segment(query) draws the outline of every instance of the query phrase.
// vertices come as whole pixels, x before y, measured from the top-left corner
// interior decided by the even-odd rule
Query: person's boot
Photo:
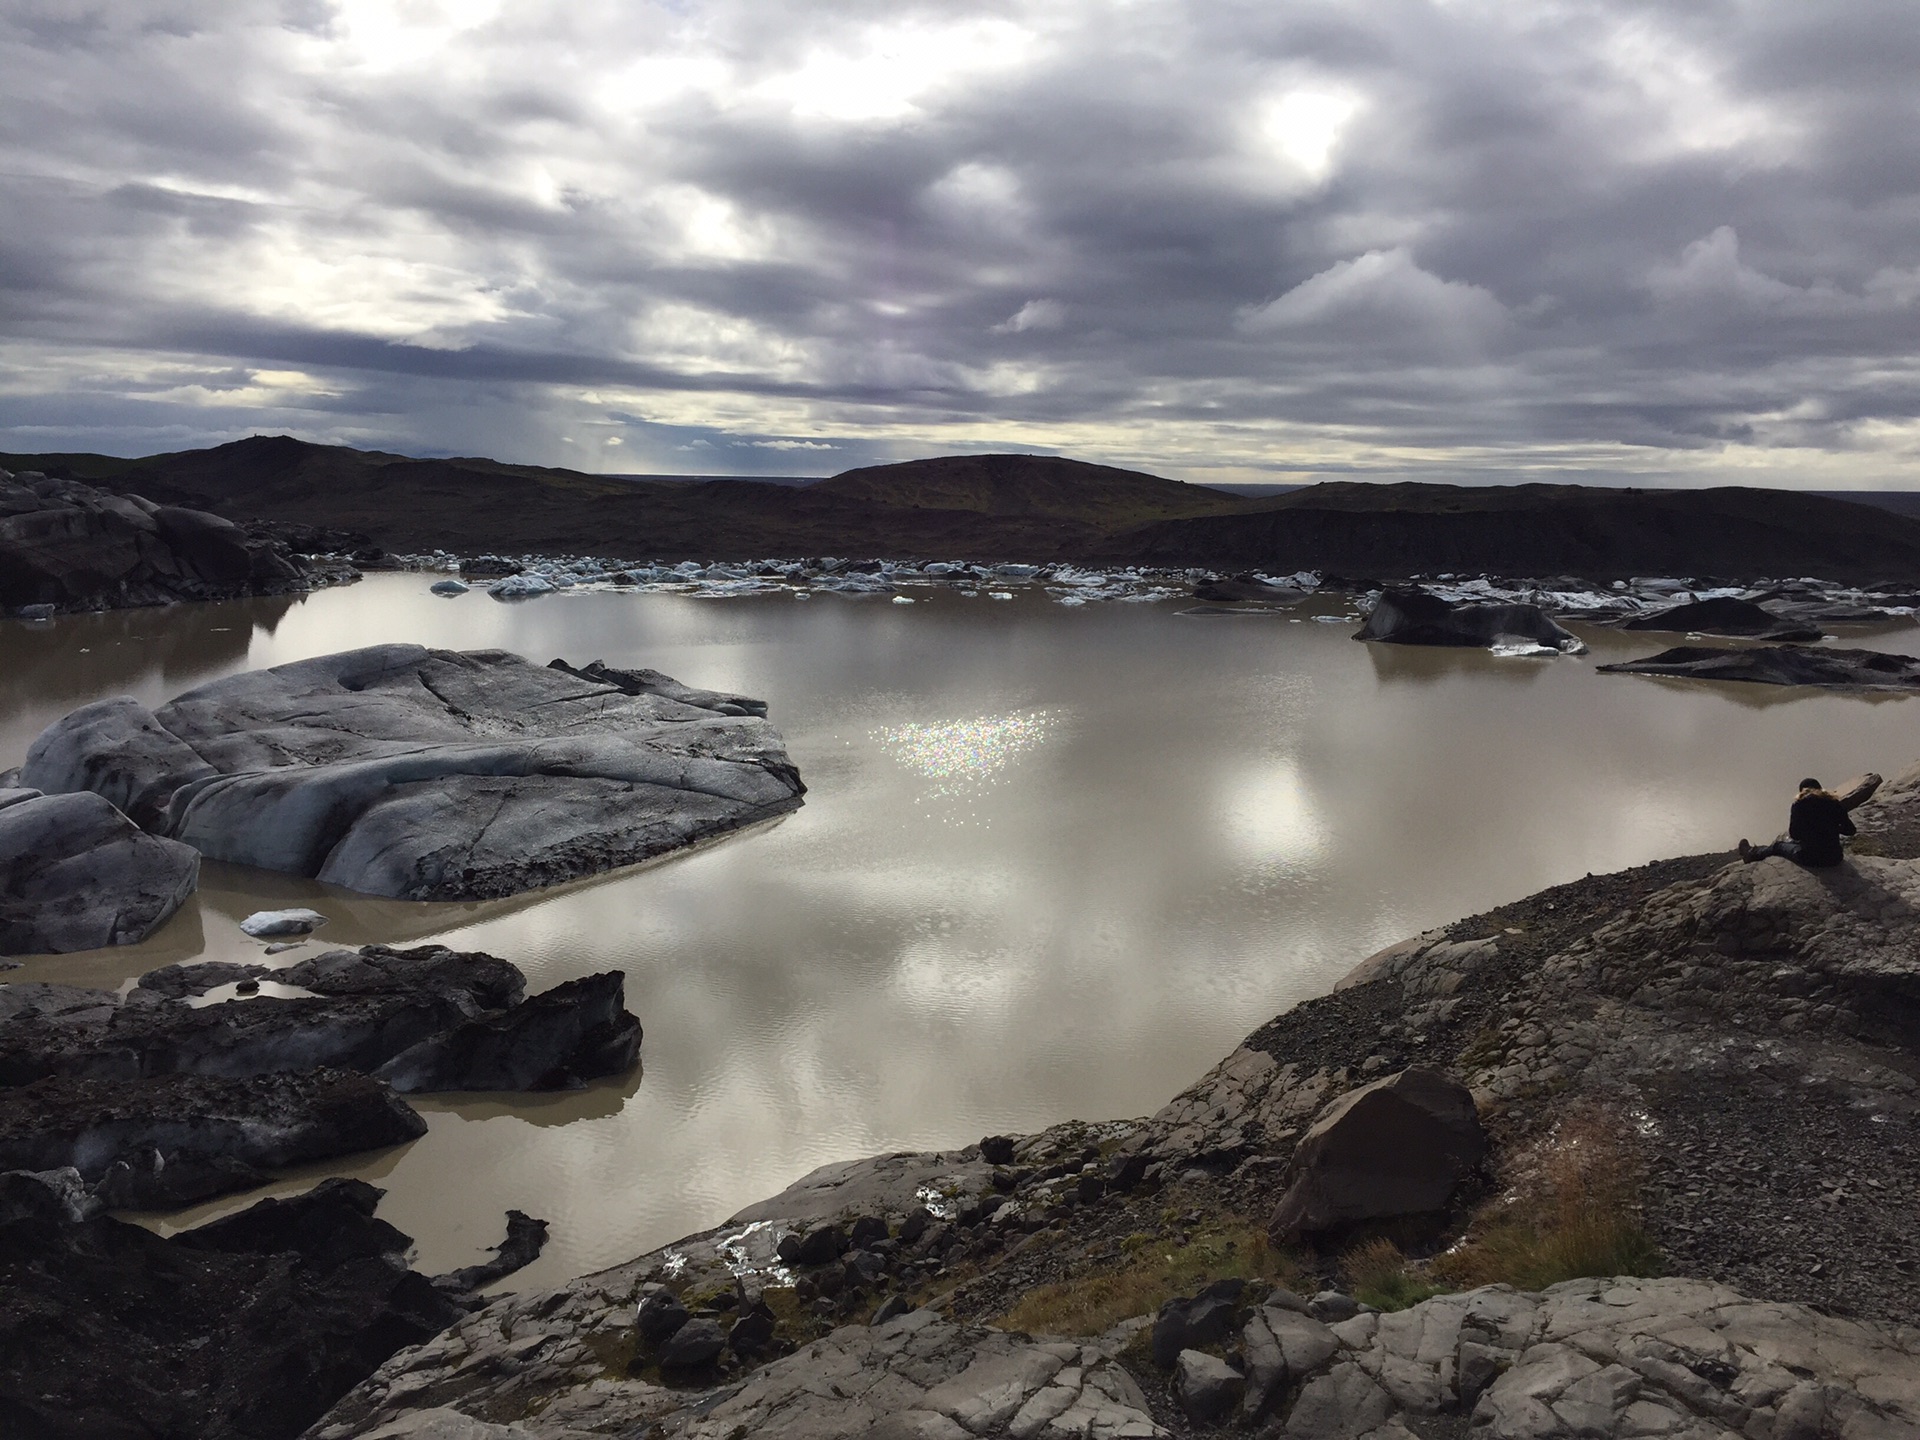
[[[1757,857],[1754,852],[1754,848],[1746,838],[1740,838],[1737,849],[1741,858],[1744,863],[1755,863]]]

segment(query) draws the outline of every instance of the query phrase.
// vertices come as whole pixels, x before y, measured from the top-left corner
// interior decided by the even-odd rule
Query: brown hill
[[[1733,487],[1693,490],[1658,490],[1535,484],[1513,486],[1329,483],[1255,503],[1237,512],[1166,520],[1117,534],[1101,555],[1143,563],[1289,571],[1306,567],[1386,576],[1455,572],[1534,576],[1563,574],[1602,579],[1639,575],[1751,577],[1808,575],[1865,581],[1920,574],[1920,521],[1876,507],[1799,492]]]
[[[1920,580],[1920,519],[1809,493],[1758,489],[1656,490],[1550,485],[1490,486],[1330,483],[1267,498],[1240,498],[1142,473],[1058,457],[1004,454],[942,457],[857,469],[805,487],[745,481],[661,482],[467,458],[422,460],[277,436],[133,460],[91,455],[0,456],[0,468],[41,469],[229,516],[356,532],[385,549],[576,553],[640,559],[737,559],[804,555],[1157,564],[1282,573],[1307,567],[1384,577],[1447,572],[1614,577],[1660,573],[1734,578],[1809,574],[1838,580]]]

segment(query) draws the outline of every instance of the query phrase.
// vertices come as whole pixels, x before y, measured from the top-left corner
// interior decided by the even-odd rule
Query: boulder
[[[229,677],[192,691],[153,712],[124,697],[84,706],[49,727],[31,746],[19,782],[53,794],[92,789],[118,804],[145,829],[191,845],[206,857],[306,876],[359,891],[405,899],[483,899],[509,895],[625,866],[793,810],[805,791],[777,732],[733,698],[659,684],[586,678],[499,651],[454,652],[385,644]]]
[[[379,947],[327,952],[282,970],[215,964],[165,967],[146,976],[122,1003],[116,993],[53,985],[0,986],[0,1085],[20,1085],[53,1075],[128,1080],[175,1074],[241,1077],[333,1067],[380,1075],[398,1090],[542,1089],[564,1087],[631,1069],[637,1061],[640,1023],[622,1008],[623,982],[619,971],[584,977],[523,1001],[524,979],[514,967],[494,957],[426,945],[405,952]],[[312,994],[289,998],[267,996],[194,1007],[187,999],[242,976],[270,977]]]
[[[1537,606],[1529,604],[1453,603],[1418,589],[1390,589],[1384,592],[1354,639],[1414,645],[1489,648],[1503,641],[1521,640],[1564,653],[1584,653],[1585,645]]]
[[[1820,627],[1778,616],[1754,602],[1734,597],[1720,597],[1679,604],[1656,612],[1636,616],[1623,622],[1620,628],[1635,631],[1659,631],[1716,634],[1777,641],[1813,641],[1822,638]]]
[[[197,884],[199,858],[188,845],[145,834],[104,797],[83,793],[33,795],[0,808],[0,954],[67,953],[143,941],[160,928],[192,894]]]
[[[661,1288],[646,1296],[637,1307],[636,1328],[642,1342],[650,1346],[656,1346],[668,1339],[689,1321],[690,1315],[683,1303],[670,1291]]]
[[[329,1180],[299,1198],[265,1201],[232,1217],[168,1238],[100,1214],[76,1219],[57,1184],[18,1174],[0,1177],[0,1429],[9,1435],[79,1437],[195,1436],[207,1440],[292,1440],[397,1350],[427,1340],[461,1316],[461,1308],[405,1265],[408,1237],[373,1216],[381,1191],[360,1181]]]
[[[1469,1091],[1434,1071],[1412,1068],[1344,1094],[1325,1108],[1297,1144],[1287,1172],[1285,1190],[1268,1224],[1281,1244],[1371,1219],[1430,1214],[1444,1209],[1457,1186],[1477,1171],[1487,1144]]]
[[[300,592],[310,587],[307,573],[283,542],[252,535],[211,513],[171,506],[159,506],[136,495],[117,495],[74,481],[0,471],[0,611],[44,613]]]
[[[1599,672],[1821,688],[1910,690],[1920,688],[1920,659],[1905,655],[1849,648],[1772,645],[1736,648],[1700,646],[1676,646],[1648,658],[1597,666]]]
[[[1246,1388],[1246,1378],[1223,1360],[1198,1350],[1186,1350],[1179,1354],[1175,1369],[1174,1392],[1184,1414],[1197,1425],[1214,1425],[1226,1419],[1240,1402]]]
[[[657,1358],[662,1370],[678,1370],[691,1369],[708,1364],[717,1359],[726,1346],[726,1339],[717,1322],[712,1318],[698,1317],[689,1320],[678,1328],[662,1345]]]
[[[297,1075],[281,1074],[232,1079],[176,1074],[133,1081],[60,1077],[0,1089],[0,1170],[74,1169],[104,1202],[116,1208],[151,1209],[184,1205],[263,1184],[272,1170],[404,1143],[426,1133],[426,1123],[384,1085],[363,1075],[324,1069]]]
[[[1233,1333],[1241,1295],[1245,1288],[1245,1280],[1229,1278],[1211,1284],[1194,1296],[1173,1298],[1163,1303],[1157,1313],[1150,1335],[1150,1350],[1155,1363],[1164,1369],[1172,1367],[1182,1352],[1193,1347],[1217,1344]]]

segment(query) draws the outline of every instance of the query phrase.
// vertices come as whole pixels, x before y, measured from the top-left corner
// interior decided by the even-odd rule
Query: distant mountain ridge
[[[604,476],[476,458],[423,459],[264,435],[205,449],[130,459],[84,454],[0,456],[0,469],[36,469],[244,520],[344,532],[387,550],[588,554],[637,559],[744,559],[803,555],[1155,565],[1280,573],[1309,568],[1385,577],[1455,572],[1607,579],[1637,574],[1915,581],[1920,578],[1920,517],[1827,495],[1760,489],[1653,490],[1537,484],[1486,487],[1332,482],[1261,497],[1238,496],[1139,472],[1052,456],[1005,454],[948,456],[856,469],[810,484]]]

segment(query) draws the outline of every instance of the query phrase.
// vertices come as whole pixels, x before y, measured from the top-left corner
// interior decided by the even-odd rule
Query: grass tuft
[[[1304,1273],[1291,1255],[1273,1247],[1261,1225],[1225,1219],[1182,1242],[1176,1239],[1155,1241],[1146,1235],[1130,1236],[1122,1245],[1123,1257],[1117,1265],[1062,1282],[1037,1287],[993,1323],[1001,1329],[1030,1334],[1085,1336],[1102,1334],[1122,1320],[1154,1313],[1166,1299],[1192,1293],[1213,1280],[1237,1277],[1295,1288],[1303,1282]]]
[[[1446,1291],[1449,1287],[1436,1281],[1411,1263],[1391,1238],[1377,1237],[1358,1244],[1343,1255],[1340,1262],[1340,1273],[1350,1292],[1356,1299],[1386,1311],[1401,1310]]]
[[[1662,1257],[1643,1225],[1641,1198],[1644,1176],[1630,1133],[1620,1120],[1596,1109],[1571,1115],[1511,1165],[1513,1180],[1508,1192],[1480,1210],[1461,1243],[1430,1263],[1431,1273],[1462,1288],[1502,1282],[1530,1291],[1580,1277],[1658,1274]]]

